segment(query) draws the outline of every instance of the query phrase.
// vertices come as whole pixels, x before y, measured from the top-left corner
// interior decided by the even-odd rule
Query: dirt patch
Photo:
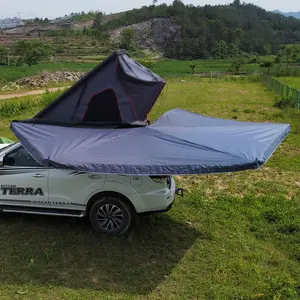
[[[249,91],[245,90],[239,90],[238,93],[243,94],[249,94]]]
[[[12,93],[8,94],[0,95],[0,100],[4,100],[9,99],[18,98],[26,96],[31,96],[44,94],[47,91],[43,89],[44,90],[25,91],[27,92]],[[58,88],[52,88],[46,89],[50,92],[55,92],[55,91],[64,89],[67,87],[62,87]]]

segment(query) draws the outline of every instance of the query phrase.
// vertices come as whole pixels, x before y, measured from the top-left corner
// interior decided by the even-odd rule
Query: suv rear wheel
[[[134,213],[131,207],[124,201],[118,197],[114,196],[104,196],[95,202],[91,208],[89,213],[90,221],[94,229],[98,232],[106,235],[113,236],[118,236],[130,230],[132,226],[133,221]]]

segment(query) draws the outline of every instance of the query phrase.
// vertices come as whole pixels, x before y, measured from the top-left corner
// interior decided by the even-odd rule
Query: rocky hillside
[[[110,32],[111,38],[113,40],[119,40],[122,32],[126,28],[130,28],[134,30],[136,34],[135,39],[136,46],[142,49],[148,49],[156,51],[158,50],[162,50],[166,44],[178,41],[181,39],[181,26],[173,22],[168,18],[154,18],[154,19],[127,26],[123,26]]]

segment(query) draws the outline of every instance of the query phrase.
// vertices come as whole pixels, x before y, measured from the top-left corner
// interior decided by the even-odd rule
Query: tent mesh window
[[[117,97],[113,89],[107,89],[93,96],[90,101],[88,105],[87,110],[83,118],[82,122],[121,122],[120,110],[119,110]]]

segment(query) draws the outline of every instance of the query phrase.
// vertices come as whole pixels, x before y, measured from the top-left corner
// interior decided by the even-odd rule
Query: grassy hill
[[[165,44],[164,49],[168,57],[177,58],[205,58],[212,57],[225,58],[229,56],[235,56],[238,52],[257,53],[261,55],[267,55],[275,53],[279,50],[281,44],[291,44],[300,42],[300,20],[292,18],[287,18],[279,14],[269,12],[259,7],[252,4],[242,4],[237,0],[228,5],[220,5],[214,6],[208,5],[202,6],[184,5],[180,0],[175,0],[172,5],[163,4],[156,6],[145,6],[140,9],[129,11],[110,21],[105,25],[109,29],[114,29],[119,27],[146,21],[156,18],[170,18],[174,24],[180,25],[181,29],[181,39],[172,40]]]
[[[79,57],[104,56],[110,53],[112,49],[120,47],[120,36],[124,28],[129,28],[135,32],[134,43],[127,48],[139,48],[163,53],[167,58],[188,60],[197,59],[226,59],[235,58],[246,53],[252,56],[262,55],[269,56],[278,53],[283,44],[293,44],[300,43],[300,20],[289,18],[277,13],[270,12],[252,4],[241,3],[237,0],[230,4],[213,6],[209,5],[202,6],[184,5],[180,0],[176,0],[170,5],[165,4],[145,6],[141,8],[115,14],[105,15],[100,16],[100,28],[92,29],[93,22],[101,13],[94,13],[75,15],[68,24],[49,25],[40,20],[40,25],[29,25],[22,29],[18,28],[14,31],[7,31],[2,34],[0,41],[0,46],[11,47],[13,40],[43,38],[50,41],[54,45],[56,57],[60,58],[60,61],[70,61]]]

